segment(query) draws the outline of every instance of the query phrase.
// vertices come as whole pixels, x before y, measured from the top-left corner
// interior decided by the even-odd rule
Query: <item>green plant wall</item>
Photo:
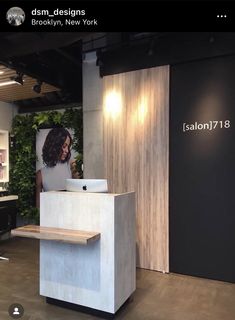
[[[13,120],[12,127],[10,149],[10,177],[8,191],[12,194],[17,194],[19,198],[18,205],[20,215],[35,221],[35,223],[39,223],[39,211],[35,206],[36,174],[36,135],[40,128],[48,128],[56,126],[62,126],[74,130],[73,149],[77,152],[76,163],[76,168],[82,178],[83,147],[83,130],[82,109],[67,109],[63,112],[51,111],[27,115],[16,115]]]

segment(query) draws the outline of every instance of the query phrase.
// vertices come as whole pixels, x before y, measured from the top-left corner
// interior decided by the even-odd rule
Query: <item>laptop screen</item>
[[[108,192],[107,180],[105,179],[66,179],[66,189],[67,191],[80,192],[86,192],[91,193],[89,192],[99,193],[99,192],[103,193]]]

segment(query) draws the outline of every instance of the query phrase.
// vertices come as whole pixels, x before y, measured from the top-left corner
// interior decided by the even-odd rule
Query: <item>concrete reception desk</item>
[[[62,192],[41,192],[40,205],[40,226],[92,232],[96,235],[93,241],[83,244],[75,243],[71,244],[61,238],[61,241],[45,240],[40,240],[40,294],[47,297],[114,314],[136,289],[135,226],[135,196],[134,192],[122,194]]]

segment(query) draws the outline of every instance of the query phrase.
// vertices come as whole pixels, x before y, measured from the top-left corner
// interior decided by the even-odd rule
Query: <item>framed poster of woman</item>
[[[76,170],[75,162],[74,157],[75,159],[76,154],[72,148],[72,140],[73,134],[72,130],[62,127],[57,127],[59,128],[43,129],[39,130],[36,140],[36,151],[37,155],[36,172],[36,205],[39,209],[40,192],[44,191],[59,190],[65,190],[66,179],[79,178],[79,176]]]

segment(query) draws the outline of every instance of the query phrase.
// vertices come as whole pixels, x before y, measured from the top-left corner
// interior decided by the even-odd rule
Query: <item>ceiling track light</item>
[[[14,76],[10,77],[11,80],[16,82],[17,84],[22,85],[23,85],[24,82],[23,77],[23,73],[19,72],[17,72],[16,76]]]
[[[43,82],[41,80],[37,80],[37,83],[32,87],[33,91],[39,94],[41,93],[41,87]]]
[[[101,53],[102,54],[101,50],[98,50],[96,54],[97,57],[96,62],[96,66],[102,67],[103,65],[103,61],[101,57]]]

